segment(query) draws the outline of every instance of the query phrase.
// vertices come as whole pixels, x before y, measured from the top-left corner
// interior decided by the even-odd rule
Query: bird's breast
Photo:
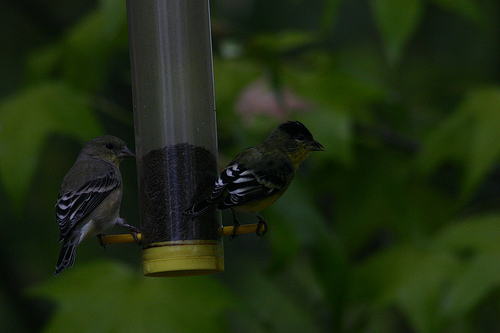
[[[275,202],[282,196],[285,191],[286,190],[282,190],[266,198],[259,200],[254,201],[240,206],[235,206],[231,208],[234,210],[240,212],[258,212],[265,209],[266,208],[271,205]]]

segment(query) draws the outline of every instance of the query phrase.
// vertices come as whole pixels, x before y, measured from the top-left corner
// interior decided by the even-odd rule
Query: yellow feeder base
[[[224,256],[222,242],[212,241],[195,240],[193,241],[176,241],[151,244],[150,247],[142,250],[143,266],[143,275],[153,277],[186,276],[219,273],[224,271]]]

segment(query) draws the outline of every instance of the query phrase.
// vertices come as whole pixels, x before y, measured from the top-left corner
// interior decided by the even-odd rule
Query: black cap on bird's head
[[[288,122],[280,124],[276,130],[277,130],[287,134],[301,144],[306,145],[309,151],[323,151],[324,147],[318,142],[314,139],[311,133],[301,122],[297,121],[288,121]]]

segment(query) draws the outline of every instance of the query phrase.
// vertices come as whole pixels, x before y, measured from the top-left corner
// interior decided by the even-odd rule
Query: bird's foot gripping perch
[[[237,235],[237,231],[240,225],[240,224],[233,210],[231,210],[233,217],[233,231],[230,237],[230,240],[233,240]]]
[[[102,233],[98,234],[97,236],[99,244],[99,245],[103,247],[103,251],[106,251],[107,247],[106,242],[105,244],[103,237],[106,235]]]
[[[140,234],[140,230],[134,226],[127,223],[122,219],[120,217],[115,223],[115,225],[123,227],[128,228],[135,241],[138,245],[141,245],[141,243],[138,238],[137,235],[139,232]],[[101,242],[102,240],[102,235],[101,237]]]
[[[266,221],[263,217],[258,214],[255,216],[257,216],[259,220],[256,230],[257,237],[258,236],[262,237],[267,233],[268,229],[267,223]],[[263,230],[261,232],[261,230],[263,226]]]

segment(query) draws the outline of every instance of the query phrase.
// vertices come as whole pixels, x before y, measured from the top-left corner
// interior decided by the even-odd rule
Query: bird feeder
[[[210,195],[217,176],[217,144],[210,25],[209,6],[208,0],[127,0],[127,6],[132,76],[137,166],[141,215],[143,270],[145,276],[178,276],[217,273],[224,271],[224,262],[220,215],[214,208],[196,217],[185,215],[184,211],[197,201]]]

